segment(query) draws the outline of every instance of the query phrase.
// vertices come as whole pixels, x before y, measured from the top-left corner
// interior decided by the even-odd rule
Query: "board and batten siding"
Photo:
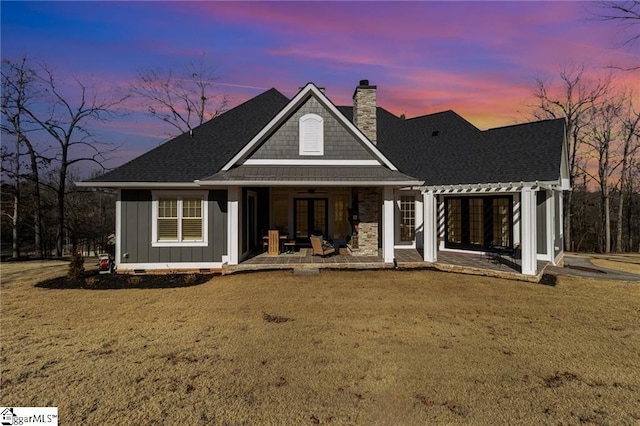
[[[149,263],[212,262],[221,262],[223,255],[226,255],[227,239],[227,190],[212,190],[208,192],[208,247],[152,247],[151,243],[152,225],[152,190],[121,190],[121,263],[134,263],[138,264]],[[127,258],[123,255],[128,252]]]
[[[310,158],[328,160],[375,160],[376,158],[356,139],[354,135],[315,99],[311,97],[256,150],[248,159],[269,159],[286,160]],[[306,114],[316,114],[323,118],[324,154],[319,157],[300,156],[299,151],[299,119]]]

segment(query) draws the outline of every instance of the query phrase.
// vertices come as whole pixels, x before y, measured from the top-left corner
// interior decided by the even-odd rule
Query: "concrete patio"
[[[231,273],[245,271],[299,269],[392,269],[396,268],[405,269],[431,268],[444,271],[478,275],[492,276],[509,279],[514,279],[538,283],[548,262],[538,261],[538,274],[534,276],[520,274],[520,261],[507,256],[492,256],[488,255],[439,251],[437,255],[438,261],[434,263],[424,262],[421,251],[414,249],[395,249],[395,256],[396,264],[384,263],[381,255],[375,256],[352,256],[346,248],[341,248],[338,254],[325,257],[313,256],[311,248],[299,248],[294,253],[282,253],[276,256],[269,256],[267,252],[257,254],[234,266],[228,266],[224,267],[224,273]]]

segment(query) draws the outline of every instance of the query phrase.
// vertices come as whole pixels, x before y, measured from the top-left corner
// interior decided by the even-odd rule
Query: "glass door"
[[[328,215],[327,213],[328,199],[324,198],[296,198],[294,201],[294,220],[295,238],[298,240],[307,240],[311,234],[321,234],[327,238],[328,222]]]

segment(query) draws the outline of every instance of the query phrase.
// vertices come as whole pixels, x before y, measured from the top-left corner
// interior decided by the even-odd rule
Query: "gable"
[[[241,165],[285,165],[289,166],[328,165],[381,166],[397,172],[397,167],[365,136],[363,132],[344,116],[334,104],[312,83],[308,83],[270,122],[229,161],[220,170],[224,172]],[[353,137],[342,139],[332,136],[329,140],[329,146],[341,149],[349,149],[359,145],[371,154],[366,158],[324,158],[324,146],[322,150],[322,155],[315,153],[307,158],[303,158],[299,144],[296,157],[295,150],[284,149],[275,142],[282,142],[282,139],[274,139],[274,145],[270,146],[279,154],[290,155],[294,158],[273,157],[273,151],[269,151],[267,156],[272,158],[251,158],[268,140],[304,106],[312,99],[316,99],[320,108],[316,111],[331,120],[335,119],[338,125],[332,129],[339,129],[339,125]],[[298,144],[300,140],[298,119],[297,127],[293,125],[288,130],[296,129]],[[286,138],[292,138],[291,133]],[[312,102],[308,106],[312,108]],[[324,118],[320,117],[324,123]]]
[[[372,152],[366,148],[356,136],[345,127],[343,123],[322,105],[315,97],[311,96],[296,110],[251,154],[247,158],[247,164],[252,164],[259,160],[270,160],[271,164],[279,160],[367,160],[379,162]]]

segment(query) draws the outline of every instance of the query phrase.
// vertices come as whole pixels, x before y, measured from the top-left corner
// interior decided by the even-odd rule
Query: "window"
[[[168,193],[154,194],[153,207],[152,246],[198,246],[207,244],[206,226],[207,206],[205,193],[180,195]]]
[[[333,239],[339,239],[345,238],[349,232],[349,210],[348,208],[349,196],[344,194],[339,195],[335,195],[333,201],[334,205],[333,214],[334,214],[333,221]]]
[[[473,250],[485,250],[491,245],[500,245],[508,247],[512,245],[513,212],[512,205],[512,195],[495,195],[493,196],[471,197],[447,197],[445,210],[446,224],[445,247]]]
[[[160,198],[158,201],[158,228],[157,241],[178,241],[178,221],[177,198]]]
[[[320,156],[324,154],[323,125],[323,118],[316,114],[305,114],[299,120],[299,155],[309,155]]]
[[[400,237],[401,241],[413,241],[415,237],[415,200],[413,196],[401,196],[400,201],[400,211],[401,215],[400,230]]]
[[[202,210],[202,198],[184,198],[182,202],[182,241],[202,241],[203,237]]]
[[[462,242],[462,231],[461,233],[462,225],[462,216],[461,199],[457,198],[455,199],[447,199],[447,242],[460,243]]]
[[[289,201],[287,193],[274,193],[272,197],[272,221],[271,225],[272,229],[288,230],[289,226],[288,227],[289,220]]]
[[[510,228],[510,210],[509,199],[505,198],[497,198],[493,200],[493,245],[510,246],[511,237]]]
[[[483,199],[479,198],[471,198],[469,201],[469,229],[470,243],[482,245],[484,244],[484,218]]]

